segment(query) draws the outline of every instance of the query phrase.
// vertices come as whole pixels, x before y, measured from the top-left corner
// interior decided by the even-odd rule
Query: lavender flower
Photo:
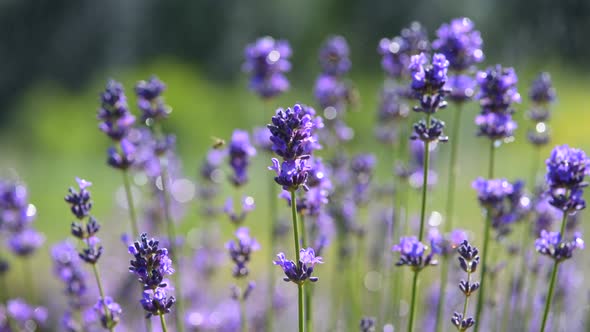
[[[54,273],[63,283],[65,287],[65,293],[68,298],[68,302],[71,309],[79,310],[85,306],[86,302],[85,296],[87,295],[88,286],[87,285],[87,277],[81,266],[81,262],[75,247],[69,242],[65,241],[52,247],[51,253],[54,267]]]
[[[276,158],[272,158],[273,165],[268,169],[276,172],[275,182],[283,187],[283,189],[289,191],[294,191],[301,187],[307,190],[306,182],[308,177],[308,173],[311,168],[307,164],[307,157],[293,160],[289,160],[283,161],[281,165]]]
[[[235,264],[233,271],[233,276],[236,278],[246,277],[249,273],[247,266],[250,260],[250,255],[252,252],[260,249],[260,245],[255,239],[250,236],[248,228],[244,227],[240,227],[235,234],[237,241],[232,240],[227,243],[225,247],[229,250],[230,257]]]
[[[529,98],[535,103],[539,105],[546,105],[551,103],[555,101],[556,97],[556,92],[552,84],[551,78],[550,74],[546,72],[541,72],[533,82],[531,86],[529,94]]]
[[[166,118],[171,111],[171,108],[165,105],[162,98],[162,94],[166,88],[166,85],[155,76],[152,76],[148,81],[139,81],[135,87],[135,91],[137,98],[137,105],[142,113],[142,122],[146,122],[147,120],[156,121]]]
[[[328,75],[339,76],[346,74],[351,69],[351,62],[349,58],[349,47],[345,38],[341,36],[332,36],[325,41],[320,50],[319,61],[322,68],[322,72]]]
[[[258,128],[254,128],[253,137],[254,144],[258,149],[269,152],[272,152],[272,146],[273,146],[272,142],[270,138],[271,134],[270,130],[266,127],[256,127]]]
[[[424,120],[419,121],[413,125],[414,131],[410,138],[414,140],[419,140],[425,142],[438,142],[436,141],[444,142],[448,142],[448,136],[444,135],[443,131],[445,127],[445,123],[444,122],[434,118],[431,118],[429,124]]]
[[[314,249],[310,248],[304,249],[303,247],[300,251],[300,259],[298,263],[286,259],[284,253],[280,252],[277,256],[278,259],[273,262],[276,265],[280,266],[283,270],[286,276],[284,280],[288,282],[290,281],[302,285],[308,280],[315,283],[319,278],[312,276],[315,264],[323,264],[322,257],[318,256],[316,258]]]
[[[281,107],[277,110],[276,115],[272,117],[272,123],[268,125],[271,135],[270,139],[273,144],[273,152],[287,160],[292,160],[310,154],[312,150],[317,148],[317,141],[312,132],[317,128],[317,123],[310,112],[301,105],[297,104],[292,108],[288,108],[284,111]]]
[[[167,248],[159,248],[159,241],[152,239],[148,240],[146,233],[142,233],[138,241],[129,246],[128,252],[135,257],[130,263],[129,270],[137,276],[144,289],[143,296],[140,302],[143,308],[147,313],[146,318],[150,318],[153,315],[163,315],[169,313],[176,300],[174,296],[167,296],[166,291],[169,287],[168,283],[164,280],[165,276],[171,275],[175,272],[172,265]]]
[[[376,327],[375,326],[375,318],[373,317],[363,317],[360,322],[360,331],[363,332],[374,332]]]
[[[477,192],[478,199],[481,205],[487,208],[493,208],[497,206],[502,204],[505,199],[514,192],[513,186],[505,179],[495,179],[487,180],[480,177],[473,182],[472,186]]]
[[[562,241],[562,235],[558,232],[549,232],[545,230],[541,230],[540,236],[535,242],[535,249],[541,254],[553,258],[557,263],[572,257],[574,251],[578,249],[584,249],[584,242],[581,237],[581,233],[575,233],[573,239],[569,241]]]
[[[432,59],[432,63],[428,65],[428,59],[423,52],[418,55],[412,56],[409,67],[412,74],[412,80],[411,87],[415,97],[420,101],[420,105],[413,109],[418,112],[423,112],[427,114],[433,114],[438,110],[446,107],[445,96],[450,91],[443,89],[448,79],[447,74],[449,63],[443,54],[435,53]]]
[[[577,211],[585,208],[585,201],[583,198],[583,188],[587,185],[584,181],[585,176],[590,173],[590,168],[587,166],[590,162],[583,150],[572,148],[566,145],[554,147],[549,159],[546,160],[547,170],[546,180],[549,187],[548,192],[551,198],[550,204],[567,213]]]
[[[22,184],[4,180],[0,180],[0,229],[5,229],[13,233],[17,233],[27,228],[29,228],[36,215],[36,209],[34,205],[29,203],[28,200],[27,188]]]
[[[234,130],[229,146],[229,156],[230,158],[229,163],[234,172],[234,173],[231,179],[234,186],[239,187],[245,184],[248,180],[247,169],[251,160],[248,159],[256,154],[256,150],[250,143],[248,132],[241,130]]]
[[[393,246],[392,250],[400,253],[400,260],[395,264],[398,266],[406,265],[411,267],[413,270],[418,271],[430,265],[435,265],[438,263],[434,258],[434,252],[431,250],[429,254],[425,256],[428,247],[420,242],[416,236],[400,237],[400,243]]]
[[[458,260],[463,271],[467,273],[467,280],[461,280],[459,283],[459,287],[465,297],[465,301],[464,308],[462,313],[456,312],[453,315],[451,319],[452,324],[460,331],[465,331],[470,328],[475,324],[475,320],[471,317],[467,317],[467,307],[468,299],[474,292],[478,290],[480,286],[479,282],[471,282],[471,276],[476,270],[479,263],[478,249],[470,245],[468,241],[465,240],[458,249],[459,255]]]
[[[120,148],[110,147],[107,151],[108,156],[107,161],[108,165],[116,169],[125,170],[134,164],[136,151],[136,147],[127,139],[123,138],[119,144]]]
[[[458,103],[464,102],[470,100],[475,94],[476,85],[476,81],[473,77],[466,75],[459,74],[449,76],[445,89],[450,91],[448,98],[452,101]]]
[[[234,201],[230,198],[227,199],[223,210],[224,213],[229,216],[231,222],[237,225],[241,224],[249,213],[254,210],[255,206],[254,199],[250,196],[244,196],[241,201],[241,209],[238,214],[234,209]]]
[[[289,89],[289,83],[284,74],[291,70],[291,64],[288,60],[292,52],[288,42],[283,40],[276,41],[271,37],[261,37],[254,43],[247,45],[245,51],[245,62],[243,66],[243,70],[251,74],[250,85],[250,89],[257,93],[261,98],[266,99],[276,97]]]
[[[10,249],[15,255],[23,257],[27,257],[33,254],[36,250],[42,246],[46,238],[40,233],[31,228],[26,229],[12,234],[8,241],[8,245]]]
[[[416,54],[429,51],[429,44],[426,31],[422,25],[418,22],[412,22],[409,27],[402,30],[401,35],[391,39],[385,38],[380,40],[377,51],[382,57],[381,65],[383,69],[390,77],[398,79],[408,75],[408,67],[410,63],[410,57]]]
[[[483,41],[479,31],[475,30],[473,22],[469,18],[464,17],[454,19],[448,24],[444,24],[436,31],[437,39],[432,42],[432,48],[437,52],[444,54],[450,65],[450,69],[459,72],[468,69],[474,65],[483,61],[484,57],[482,49]]]
[[[325,109],[332,107],[336,112],[336,114],[341,114],[350,100],[351,92],[351,88],[337,76],[322,74],[317,79],[314,86],[314,95],[321,109]]]
[[[108,296],[104,298],[99,298],[98,302],[93,306],[95,312],[98,316],[102,326],[107,329],[110,329],[116,325],[120,321],[120,317],[122,313],[122,309],[119,304],[115,302],[112,298]]]
[[[520,103],[521,99],[516,87],[518,79],[513,68],[504,68],[497,64],[495,67],[489,67],[485,72],[479,71],[476,78],[480,89],[477,99],[479,99],[482,111],[475,121],[479,128],[479,135],[486,136],[493,140],[511,137],[517,124],[512,120],[512,115],[513,111],[511,107],[512,103]]]
[[[113,80],[110,80],[107,84],[105,89],[100,96],[101,106],[99,109],[97,117],[101,121],[99,125],[99,129],[115,141],[119,141],[127,136],[135,121],[135,118],[129,111],[126,97],[124,93],[123,87],[120,83]]]
[[[375,156],[370,154],[360,154],[351,159],[351,169],[353,177],[353,198],[356,204],[359,205],[367,203],[370,199],[369,194],[369,188],[371,179],[375,170],[376,160]]]
[[[44,326],[48,319],[48,312],[46,308],[42,307],[34,307],[28,304],[23,299],[17,298],[15,299],[7,300],[6,308],[7,314],[10,319],[15,322],[18,329],[23,331],[30,330],[35,330]]]

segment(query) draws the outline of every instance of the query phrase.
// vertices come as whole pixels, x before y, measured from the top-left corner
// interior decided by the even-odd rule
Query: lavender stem
[[[540,332],[544,332],[545,330],[547,320],[554,290],[556,279],[558,268],[560,261],[555,259],[550,281],[548,294],[546,300],[545,306],[542,323],[540,330]],[[563,236],[565,231],[565,227],[567,222],[567,212],[564,211],[562,221],[560,233],[563,238]],[[568,194],[566,191],[566,198]]]
[[[474,332],[477,332],[480,326],[481,312],[483,308],[485,296],[485,287],[487,267],[488,247],[492,220],[491,209],[488,208],[486,212],[486,217],[484,229],[484,233],[483,254],[482,258],[481,279],[478,299],[476,309]],[[490,148],[489,155],[490,153],[488,172],[488,179],[492,179],[494,176],[495,148],[495,141],[491,140]]]
[[[98,268],[96,264],[91,264],[93,269],[93,271],[97,284],[99,291],[100,296],[103,301],[104,310],[106,319],[107,319],[107,324],[105,325],[109,326],[109,330],[112,332],[114,331],[114,327],[111,326],[111,319],[110,314],[107,303],[106,303],[104,291],[101,280]]]
[[[426,206],[428,183],[429,159],[430,153],[429,149],[430,141],[424,141],[424,156],[423,175],[422,198],[421,212],[420,223],[419,236],[418,238],[420,242],[423,240],[424,232],[424,227],[426,216]],[[431,114],[426,114],[427,131],[430,125]]]
[[[271,224],[270,225],[270,251],[269,251],[272,255],[272,259],[274,259],[274,250],[276,242],[277,212],[277,203],[275,185],[274,179],[272,177],[268,177],[269,181],[269,187],[268,191],[269,197],[269,215]],[[275,292],[276,279],[274,275],[274,269],[270,269],[269,284],[269,288],[270,304],[267,311],[266,324],[269,331],[273,331],[274,309],[273,300]]]
[[[291,190],[291,205],[292,215],[293,229],[295,249],[296,259],[297,264],[301,264],[300,259],[300,249],[298,229],[297,216],[296,190]],[[303,297],[303,284],[298,283],[298,320],[299,332],[304,332],[304,322]]]
[[[414,330],[413,329],[414,319],[416,308],[416,303],[418,278],[420,270],[415,270],[412,285],[411,307],[408,325],[408,332],[413,332]]]
[[[159,314],[160,320],[160,321],[162,329],[163,332],[167,332],[167,327],[164,315],[165,314],[161,313]]]
[[[122,172],[123,182],[126,194],[126,197],[129,213],[131,229],[132,235],[131,233],[132,238],[137,238],[139,235],[139,231],[137,219],[135,210],[134,205],[133,194],[132,194],[128,171],[124,169]]]

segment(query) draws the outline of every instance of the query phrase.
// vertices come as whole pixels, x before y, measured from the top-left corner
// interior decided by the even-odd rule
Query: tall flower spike
[[[157,121],[166,118],[171,111],[171,108],[165,105],[162,98],[162,94],[166,88],[165,84],[155,76],[152,76],[148,81],[139,81],[135,87],[135,91],[137,98],[137,105],[142,113],[142,123],[148,120]]]
[[[568,147],[567,145],[562,145],[554,148],[546,162],[547,170],[546,181],[549,187],[548,192],[551,198],[550,204],[567,213],[584,209],[586,204],[583,195],[583,188],[588,184],[584,181],[586,175],[590,174],[590,161],[583,150]]]
[[[312,276],[315,264],[323,264],[322,257],[319,256],[315,257],[315,252],[313,248],[304,249],[303,247],[300,251],[300,259],[298,264],[291,260],[287,260],[283,252],[277,254],[277,259],[273,263],[281,267],[283,270],[286,276],[284,280],[288,282],[290,281],[299,284],[303,284],[308,280],[315,283],[319,278]]]
[[[423,52],[428,52],[430,48],[426,30],[419,22],[412,22],[409,27],[405,28],[401,31],[401,35],[390,39],[384,38],[380,40],[377,50],[382,57],[381,65],[383,69],[390,77],[398,79],[409,75],[408,68],[411,56]]]
[[[250,144],[250,140],[248,132],[241,130],[235,130],[232,135],[229,145],[229,163],[234,172],[234,173],[231,179],[233,186],[239,187],[245,184],[248,180],[247,170],[250,162],[250,158],[256,154],[256,149]]]
[[[458,331],[465,331],[472,327],[475,323],[475,320],[471,317],[467,316],[467,306],[469,297],[476,291],[478,290],[480,285],[479,282],[472,282],[471,279],[472,275],[476,270],[480,260],[478,255],[479,251],[476,247],[470,245],[468,241],[464,240],[457,250],[459,254],[458,259],[462,270],[467,273],[467,280],[461,280],[459,283],[459,287],[465,297],[465,302],[463,312],[455,312],[451,319],[452,324],[456,327]]]
[[[400,243],[393,246],[392,250],[400,253],[400,260],[395,264],[398,266],[408,265],[415,270],[420,270],[430,265],[435,265],[438,263],[434,258],[434,253],[432,249],[428,255],[425,254],[429,247],[420,242],[416,236],[400,237]]]
[[[345,38],[341,36],[332,36],[325,41],[320,50],[319,60],[322,70],[322,72],[328,75],[339,76],[346,74],[351,69],[351,62],[349,58],[349,47]]]
[[[138,241],[128,247],[128,251],[134,258],[130,263],[129,271],[133,273],[138,277],[138,281],[143,285],[144,291],[140,303],[147,314],[145,318],[149,318],[153,315],[163,315],[169,313],[176,300],[173,296],[167,296],[166,291],[169,287],[168,283],[163,279],[167,276],[171,275],[175,272],[167,249],[159,247],[159,241],[152,238],[148,240],[147,233],[143,233]]]
[[[482,50],[483,42],[479,31],[474,29],[474,24],[469,18],[463,17],[454,19],[449,23],[444,24],[436,31],[437,39],[432,42],[432,48],[437,52],[444,54],[450,65],[450,69],[458,72],[466,70],[483,61],[484,55]]]
[[[107,84],[105,89],[100,96],[101,106],[98,112],[97,118],[101,121],[99,125],[99,129],[115,141],[119,141],[124,138],[135,123],[135,118],[129,111],[126,97],[124,93],[123,87],[120,83],[113,80],[110,80]]]
[[[292,53],[291,48],[288,42],[283,40],[276,40],[269,36],[260,38],[253,43],[246,46],[245,51],[245,62],[242,67],[244,71],[251,74],[250,83],[250,89],[257,93],[261,98],[266,99],[275,97],[283,93],[289,89],[289,82],[284,74],[290,71],[292,65],[288,60]]]
[[[251,253],[260,249],[260,245],[255,239],[250,236],[248,228],[244,227],[240,227],[235,234],[237,241],[233,240],[229,241],[226,245],[230,256],[235,265],[233,271],[233,276],[237,278],[248,276],[249,272],[247,265],[249,262]]]
[[[432,63],[428,64],[428,58],[423,52],[418,55],[412,56],[409,67],[412,74],[412,80],[411,87],[415,97],[420,101],[420,105],[414,108],[415,111],[431,114],[442,108],[446,107],[446,103],[444,100],[445,95],[449,93],[444,87],[448,79],[447,75],[449,63],[443,54],[435,53],[432,59]]]
[[[558,232],[549,232],[545,230],[541,230],[540,237],[535,242],[535,249],[541,254],[550,257],[558,262],[571,258],[575,250],[584,249],[584,242],[579,232],[575,233],[572,240],[568,241],[562,241],[562,235]]]

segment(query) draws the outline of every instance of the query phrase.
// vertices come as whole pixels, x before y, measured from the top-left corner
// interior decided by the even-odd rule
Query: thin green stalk
[[[293,229],[295,250],[296,260],[297,264],[300,264],[300,249],[298,229],[297,216],[296,190],[291,190],[291,205],[292,215]],[[303,284],[299,283],[298,286],[298,318],[299,332],[304,332],[304,321],[303,298]]]
[[[305,329],[307,331],[312,331],[313,322],[312,301],[312,287],[308,286],[309,287],[305,287],[304,305]],[[307,237],[307,230],[305,224],[305,217],[302,213],[299,215],[301,227],[301,243],[304,248],[308,246]]]
[[[4,275],[0,275],[0,303],[5,303],[5,301],[9,298],[10,298],[8,294],[8,289],[6,281],[6,277]]]
[[[477,332],[480,326],[480,322],[481,314],[484,304],[485,300],[485,289],[487,266],[488,249],[490,234],[492,220],[491,211],[489,208],[486,212],[486,217],[484,229],[484,240],[482,257],[481,274],[481,279],[479,292],[476,310],[474,332]],[[492,179],[494,176],[495,152],[495,141],[491,140],[490,148],[489,155],[490,155],[488,169],[488,179]]]
[[[177,263],[176,273],[172,275],[177,296],[176,309],[174,312],[177,331],[184,332],[184,323],[182,318],[184,315],[184,311],[183,296],[181,280],[181,266],[177,252],[176,242],[177,238],[174,221],[171,215],[170,206],[170,193],[168,189],[168,181],[169,177],[167,165],[167,160],[163,157],[158,158],[161,174],[162,193],[163,199],[163,210],[166,221],[168,237],[170,242],[170,246],[169,251],[172,261]],[[162,138],[163,136],[159,123],[155,123],[154,129],[156,136]]]
[[[137,219],[134,204],[133,196],[129,179],[129,175],[127,170],[122,170],[122,174],[124,186],[125,190],[129,214],[130,219],[131,233],[132,238],[136,239],[139,235],[139,231]]]
[[[25,286],[26,286],[28,295],[29,295],[29,300],[33,303],[37,302],[36,295],[35,284],[33,278],[33,263],[30,257],[21,260],[23,270]]]
[[[555,260],[551,276],[549,287],[548,296],[547,294],[541,329],[540,327],[540,332],[544,332],[545,330],[547,320],[555,286],[559,262],[561,261]],[[567,221],[567,213],[564,211],[563,215],[560,233],[563,239],[565,232],[565,228]],[[566,191],[566,197],[570,194]]]
[[[103,302],[105,316],[107,320],[107,324],[106,324],[111,332],[113,332],[115,328],[111,326],[111,316],[108,307],[106,303],[104,290],[102,284],[97,264],[91,264],[93,269],[93,271],[97,284],[99,291],[100,296]]]
[[[161,326],[162,330],[162,332],[167,332],[167,327],[164,315],[165,314],[161,313],[159,314]]]
[[[413,332],[414,318],[416,310],[417,301],[417,292],[418,288],[417,286],[418,282],[418,278],[420,270],[416,270],[414,273],[412,285],[412,289],[411,304],[410,314],[408,324],[408,332]]]
[[[452,231],[454,214],[454,203],[456,183],[457,165],[458,143],[460,140],[460,125],[463,103],[458,103],[454,115],[452,124],[451,145],[450,157],[448,171],[447,201],[445,215],[447,219],[445,226],[445,232],[449,232]],[[436,330],[438,332],[442,331],[444,324],[442,324],[443,320],[444,308],[446,297],[446,291],[448,276],[448,265],[450,264],[443,263],[441,267],[439,298],[437,307]]]
[[[272,177],[268,177],[269,181],[269,186],[268,190],[269,198],[269,202],[270,234],[270,241],[269,239],[270,246],[271,260],[274,259],[274,250],[276,242],[276,231],[277,213],[278,215],[277,206],[277,200],[276,185]],[[274,306],[272,302],[275,294],[276,279],[274,276],[274,269],[269,269],[269,294],[271,303],[268,307],[266,319],[266,324],[269,331],[273,331],[274,315]]]
[[[240,302],[240,313],[241,331],[244,332],[248,332],[248,323],[247,316],[245,299],[241,298],[239,302]]]
[[[462,314],[464,320],[467,314],[467,311],[469,300],[471,294],[465,296],[464,304]],[[470,285],[471,283],[471,279],[472,273],[470,269],[467,273],[467,284]],[[466,331],[466,329],[462,329],[461,331]]]
[[[422,198],[421,213],[420,218],[419,241],[423,240],[425,224],[426,214],[427,197],[428,185],[428,178],[429,166],[430,152],[429,150],[430,142],[425,140],[424,145],[424,156],[423,175]],[[430,125],[430,118],[432,117],[428,113],[426,117],[427,129]]]

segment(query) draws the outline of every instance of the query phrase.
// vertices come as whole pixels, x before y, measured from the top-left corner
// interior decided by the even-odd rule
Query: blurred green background
[[[244,1],[152,1],[148,0],[87,2],[2,0],[0,7],[0,175],[22,179],[29,186],[31,200],[38,208],[37,227],[47,235],[47,246],[68,236],[70,216],[62,197],[77,175],[93,181],[94,214],[108,226],[126,230],[127,220],[125,213],[116,213],[114,193],[120,185],[120,174],[106,166],[105,155],[110,142],[97,128],[98,95],[109,77],[125,84],[133,112],[137,114],[132,89],[135,82],[155,74],[168,85],[164,100],[175,109],[164,125],[166,131],[175,133],[186,177],[196,178],[200,162],[215,136],[228,139],[233,129],[265,125],[276,107],[286,107],[298,102],[314,105],[312,89],[318,71],[317,52],[322,41],[330,34],[341,34],[349,40],[353,69],[350,76],[359,90],[361,100],[357,111],[346,114],[346,120],[356,131],[349,150],[374,152],[381,157],[387,153],[373,135],[379,91],[383,81],[376,45],[381,38],[394,36],[414,19],[426,25],[431,39],[440,24],[458,16],[471,17],[484,38],[485,65],[498,63],[515,67],[520,79],[519,86],[524,102],[516,107],[519,126],[515,142],[502,147],[497,154],[496,174],[511,179],[521,177],[528,180],[533,152],[525,137],[529,124],[525,117],[529,84],[539,71],[550,71],[559,97],[551,121],[552,145],[566,143],[590,151],[587,125],[590,121],[586,98],[590,89],[590,44],[586,41],[590,27],[590,1],[456,1],[450,4],[440,1],[362,1],[358,0]],[[265,109],[261,101],[247,89],[247,79],[240,69],[245,45],[263,34],[290,40],[293,50],[292,90],[271,103],[272,109]],[[473,119],[479,108],[471,103],[463,118],[457,224],[478,233],[481,223],[476,199],[469,184],[486,169],[487,162],[487,140],[475,137]],[[268,161],[262,153],[255,158],[253,179],[245,190],[254,194],[264,207]],[[434,189],[430,210],[441,210],[445,203],[446,167],[449,149],[442,144],[435,167],[440,173],[440,185]],[[391,182],[389,159],[381,158],[377,177]],[[256,233],[268,225],[255,222],[267,212],[258,210],[248,221]],[[196,207],[186,214],[185,229],[197,222]],[[266,252],[254,263],[266,266]],[[443,119],[450,119],[450,109],[440,112]],[[45,261],[46,253],[40,253],[34,259],[39,262]],[[543,159],[550,152],[548,148],[543,150]],[[417,194],[411,204],[418,204]]]

